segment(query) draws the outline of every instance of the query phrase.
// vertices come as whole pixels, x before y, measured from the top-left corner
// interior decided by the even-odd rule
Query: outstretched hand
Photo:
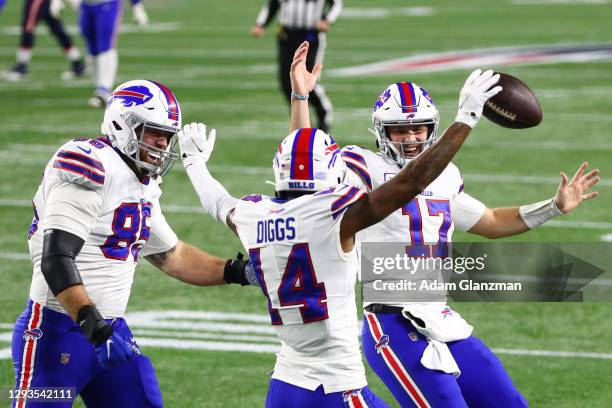
[[[308,95],[314,88],[317,82],[321,72],[322,66],[321,64],[315,64],[311,73],[309,72],[306,66],[306,60],[309,48],[309,43],[305,40],[298,48],[294,54],[293,60],[291,65],[290,74],[291,85],[293,92],[302,95]]]
[[[564,214],[573,210],[584,201],[594,198],[599,194],[595,191],[586,193],[589,189],[600,181],[599,173],[598,169],[593,170],[586,174],[584,173],[589,164],[585,161],[578,169],[570,182],[568,177],[564,172],[560,172],[561,180],[556,195],[555,202],[559,210]]]
[[[181,152],[181,157],[185,166],[187,166],[193,158],[201,158],[206,162],[208,161],[213,150],[216,136],[216,130],[212,129],[207,135],[205,123],[192,123],[184,125],[183,129],[178,134],[178,139]]]

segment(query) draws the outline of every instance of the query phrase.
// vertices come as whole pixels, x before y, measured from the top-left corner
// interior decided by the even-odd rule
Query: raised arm
[[[340,231],[341,238],[343,242],[351,241],[355,233],[380,221],[413,199],[439,176],[459,149],[473,128],[481,117],[484,104],[487,100],[501,91],[501,87],[490,88],[498,82],[499,75],[494,75],[492,71],[475,70],[468,78],[460,93],[458,113],[454,123],[446,130],[440,140],[413,160],[394,177],[390,180],[371,192],[367,196],[350,207],[343,218]]]
[[[291,106],[290,133],[300,128],[310,128],[310,114],[308,104],[308,96],[314,88],[321,73],[322,64],[315,64],[311,73],[306,69],[306,60],[309,47],[309,43],[305,40],[298,48],[294,54],[290,72],[290,77],[292,89]]]
[[[230,195],[221,183],[214,179],[208,170],[207,166],[207,162],[213,150],[216,136],[216,132],[214,128],[206,135],[206,125],[200,123],[192,123],[184,126],[178,135],[182,161],[188,176],[200,200],[202,206],[208,214],[218,221],[224,223],[235,233],[235,228],[229,219],[228,215],[235,206],[238,200]]]

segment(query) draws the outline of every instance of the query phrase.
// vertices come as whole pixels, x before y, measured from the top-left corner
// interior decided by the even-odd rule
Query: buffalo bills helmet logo
[[[116,99],[122,102],[123,106],[130,107],[143,104],[149,101],[153,96],[153,95],[146,86],[138,85],[140,86],[132,86],[120,89],[114,92],[110,101],[109,104],[113,103]]]
[[[27,341],[28,340],[36,340],[40,339],[43,335],[43,333],[41,329],[36,328],[34,329],[28,329],[24,331],[23,339]]]
[[[387,88],[377,99],[374,106],[373,110],[374,112],[384,105],[391,96],[391,89]]]

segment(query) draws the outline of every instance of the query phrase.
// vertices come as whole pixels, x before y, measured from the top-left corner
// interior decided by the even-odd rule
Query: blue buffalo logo
[[[109,104],[116,100],[120,100],[125,107],[130,107],[143,104],[149,101],[153,96],[149,90],[146,86],[130,86],[117,91],[113,92],[112,98]]]
[[[374,112],[384,105],[391,96],[391,92],[390,88],[388,88],[378,97],[373,109]]]
[[[24,331],[23,339],[26,341],[31,340],[36,340],[40,339],[43,335],[43,333],[41,329],[36,328],[34,329],[28,329]]]
[[[388,346],[390,340],[388,335],[387,334],[383,334],[376,344],[375,347],[375,349],[379,355],[381,353],[383,348]]]

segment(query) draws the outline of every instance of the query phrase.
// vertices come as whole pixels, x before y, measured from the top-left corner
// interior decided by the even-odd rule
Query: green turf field
[[[288,110],[277,88],[274,29],[261,41],[247,36],[261,2],[240,0],[226,4],[192,0],[146,1],[152,24],[151,33],[128,31],[119,40],[120,67],[118,82],[140,77],[158,80],[173,89],[181,104],[185,122],[202,121],[217,129],[217,145],[210,164],[214,174],[236,195],[272,191],[263,181],[273,177],[269,170],[275,146],[288,131]],[[612,237],[612,175],[610,128],[612,121],[612,61],[510,66],[499,68],[526,81],[540,98],[545,120],[538,128],[521,131],[505,130],[483,119],[454,161],[464,174],[466,190],[491,207],[529,203],[554,196],[559,171],[573,172],[584,159],[603,172],[599,198],[550,225],[510,240],[533,242],[595,242]],[[324,71],[418,54],[489,47],[558,44],[612,43],[610,2],[518,1],[423,2],[416,4],[387,0],[346,0],[346,17],[341,17],[329,36]],[[22,311],[30,284],[31,264],[27,258],[26,236],[32,213],[28,203],[34,195],[43,166],[57,146],[70,138],[96,136],[103,113],[85,106],[93,88],[86,79],[64,84],[58,76],[68,66],[51,37],[42,34],[37,40],[29,81],[17,84],[0,82],[0,171],[3,176],[0,189],[0,387],[13,383],[13,368],[6,351],[10,344],[11,324]],[[491,304],[466,303],[454,305],[476,328],[474,333],[495,349],[507,349],[499,355],[517,385],[533,407],[608,407],[612,398],[612,326],[609,322],[610,303],[558,304]],[[230,407],[263,406],[274,355],[270,352],[220,351],[209,343],[264,345],[271,348],[276,344],[265,323],[239,316],[203,317],[184,315],[183,343],[200,349],[177,349],[166,345],[177,334],[154,324],[137,328],[151,345],[142,345],[155,364],[167,407]],[[370,109],[379,92],[392,82],[410,80],[425,86],[441,110],[442,128],[454,119],[459,90],[470,68],[430,73],[396,74],[347,78],[324,76],[323,82],[335,106],[334,135],[339,144],[375,145],[369,133]],[[178,310],[235,312],[265,315],[265,300],[257,288],[194,288],[175,282],[144,262],[136,276],[129,312]],[[199,203],[179,162],[164,182],[166,217],[182,239],[223,257],[233,256],[241,243],[222,227],[197,211]],[[18,38],[15,34],[22,1],[12,0],[0,16],[0,71],[12,65]],[[568,356],[538,356],[510,354],[507,350],[569,351]],[[369,372],[370,387],[390,403],[392,399],[381,382]],[[406,7],[429,6],[432,14],[409,16]],[[455,240],[474,240],[466,234],[456,233]],[[65,16],[70,25],[76,25],[73,11]],[[365,12],[381,8],[376,19]],[[198,323],[228,323],[225,327]],[[600,353],[581,357],[577,352]],[[253,337],[240,340],[235,333]],[[128,11],[123,22],[130,24]]]

